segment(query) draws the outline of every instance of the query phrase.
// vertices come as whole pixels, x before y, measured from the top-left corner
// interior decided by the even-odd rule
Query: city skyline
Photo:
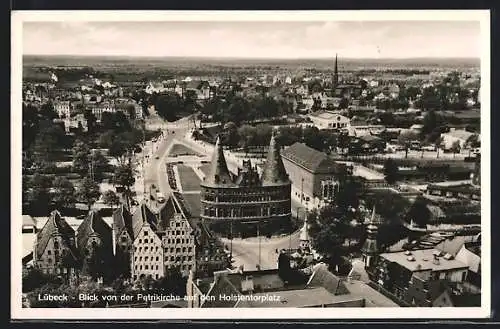
[[[325,21],[321,22],[285,21],[226,22],[222,21],[136,22],[132,21],[104,22],[77,21],[55,22],[23,22],[23,55],[64,55],[95,56],[144,57],[194,57],[276,59],[314,59],[331,58],[337,52],[342,58],[365,59],[453,58],[479,58],[481,54],[481,31],[479,21]]]

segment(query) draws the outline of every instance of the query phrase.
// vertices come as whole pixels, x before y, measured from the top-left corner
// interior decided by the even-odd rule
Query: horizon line
[[[131,55],[109,54],[24,54],[21,56],[58,57],[110,57],[133,58],[179,58],[202,59],[227,59],[250,60],[334,60],[336,56],[328,57],[249,57],[227,56],[207,56],[185,55]],[[469,56],[465,57],[455,56],[445,56],[441,57],[431,56],[395,57],[342,57],[340,56],[337,58],[350,60],[351,59],[357,60],[361,59],[372,60],[400,60],[423,59],[469,59],[480,60],[482,57],[473,57]]]

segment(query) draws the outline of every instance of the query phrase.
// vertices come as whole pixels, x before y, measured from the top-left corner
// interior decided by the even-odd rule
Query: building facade
[[[286,148],[282,153],[283,163],[292,183],[292,192],[304,201],[313,203],[315,198],[324,201],[330,201],[334,199],[336,191],[338,191],[340,180],[340,176],[351,173],[350,167],[337,163],[332,160],[324,153],[313,149],[302,143],[296,143]]]
[[[256,167],[252,166],[251,161],[243,161],[243,167],[235,177],[229,172],[224,155],[220,138],[218,136],[209,173],[201,183],[201,215],[202,221],[206,222],[211,230],[228,235],[232,233],[237,234],[243,231],[253,232],[257,234],[265,232],[270,233],[290,223],[291,215],[291,183],[282,161],[278,145],[273,134],[271,138],[270,146],[265,165],[260,178]]]
[[[75,272],[78,267],[78,253],[75,240],[75,232],[61,215],[58,211],[53,211],[42,229],[38,232],[33,252],[34,260],[34,266],[42,272],[46,274],[54,274],[68,277]]]
[[[76,237],[77,247],[82,265],[82,273],[91,277],[97,278],[109,276],[111,273],[110,265],[113,258],[112,231],[109,226],[95,210],[89,212],[89,213],[77,230]]]

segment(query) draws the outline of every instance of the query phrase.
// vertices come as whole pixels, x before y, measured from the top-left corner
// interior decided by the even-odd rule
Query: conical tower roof
[[[276,140],[276,135],[274,130],[271,137],[269,149],[262,175],[261,179],[263,187],[264,186],[281,185],[290,184],[290,181],[281,158],[279,145]]]
[[[218,136],[216,142],[215,148],[211,160],[211,166],[208,175],[204,179],[201,185],[206,186],[222,186],[234,186],[231,176],[229,172],[223,150],[223,148],[220,136]]]

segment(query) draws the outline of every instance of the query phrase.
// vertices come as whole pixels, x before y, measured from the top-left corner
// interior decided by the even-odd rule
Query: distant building
[[[326,111],[319,111],[321,112],[316,112],[309,115],[308,116],[311,120],[314,126],[321,130],[322,129],[348,129],[350,125],[350,119],[344,116],[337,113]]]
[[[213,231],[229,234],[232,229],[235,234],[245,231],[264,234],[264,232],[274,232],[285,225],[290,225],[291,209],[291,183],[282,161],[278,145],[273,132],[265,165],[260,178],[256,168],[251,165],[250,161],[243,161],[243,168],[238,170],[238,174],[235,178],[228,170],[221,142],[218,136],[209,173],[201,183],[201,217]]]
[[[338,189],[339,185],[339,177],[350,172],[349,168],[345,165],[336,162],[332,160],[324,153],[311,148],[302,143],[296,143],[283,150],[282,155],[284,165],[292,183],[292,192],[299,196],[304,201],[314,201],[310,199],[317,198],[321,200],[333,200]]]

